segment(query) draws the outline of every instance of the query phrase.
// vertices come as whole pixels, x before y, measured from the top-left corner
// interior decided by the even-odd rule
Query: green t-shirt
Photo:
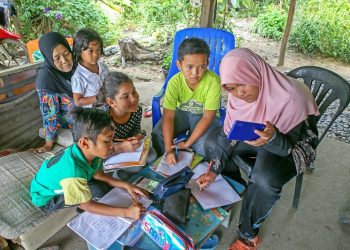
[[[175,75],[170,79],[165,93],[163,107],[170,110],[175,110],[177,107],[184,111],[188,111],[195,114],[203,114],[204,110],[218,110],[220,107],[220,99],[221,93],[220,78],[214,72],[207,70],[196,89],[191,91],[186,81],[182,72],[180,72]]]
[[[88,183],[96,172],[103,169],[103,159],[97,157],[93,160],[91,166],[86,160],[80,149],[76,144],[72,144],[62,152],[44,161],[42,165],[32,181],[30,191],[33,204],[39,207],[46,205],[48,202],[56,196],[63,194],[66,205],[77,205],[91,200],[92,196]]]

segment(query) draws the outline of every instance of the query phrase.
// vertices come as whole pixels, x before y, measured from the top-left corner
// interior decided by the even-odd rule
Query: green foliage
[[[265,13],[265,8],[270,5],[279,6],[279,8],[284,10],[288,10],[289,2],[289,0],[240,0],[239,2],[240,6],[238,12],[240,17],[256,17],[260,14]]]
[[[184,0],[175,1],[169,0],[156,0],[150,1],[138,0],[134,0],[133,5],[124,7],[123,15],[118,25],[120,28],[139,29],[145,34],[150,35],[154,35],[157,40],[163,42],[169,37],[173,37],[176,31],[181,27],[191,27],[195,19],[199,17],[199,9],[192,10],[192,8],[188,1]]]
[[[115,28],[110,23],[97,4],[92,0],[63,0],[59,1],[49,0],[18,0],[17,5],[19,14],[19,18],[22,24],[21,27],[21,33],[26,41],[37,38],[41,35],[49,31],[57,31],[65,35],[70,36],[81,27],[89,27],[95,29],[102,37],[107,46],[108,45],[115,42],[118,35]]]
[[[161,66],[163,69],[169,69],[171,65],[172,59],[173,54],[172,53],[168,53],[163,57],[162,61]]]
[[[275,39],[281,39],[283,35],[284,30],[287,17],[287,15],[286,11],[280,8],[273,5],[269,5],[265,10],[264,14],[260,14],[257,18],[256,22],[253,27],[253,31],[264,37]]]
[[[305,53],[316,53],[318,52],[328,56],[338,58],[345,62],[350,62],[350,0],[330,0],[326,1],[316,0],[308,0],[297,10],[290,41],[292,45]]]

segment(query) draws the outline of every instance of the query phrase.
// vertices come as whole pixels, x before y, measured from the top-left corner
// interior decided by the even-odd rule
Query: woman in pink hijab
[[[303,172],[315,158],[315,149],[318,143],[315,116],[319,115],[317,105],[308,87],[303,83],[288,77],[274,69],[259,56],[250,50],[243,48],[238,48],[229,52],[223,59],[220,66],[220,73],[222,88],[228,92],[228,101],[224,127],[210,135],[205,143],[206,147],[206,156],[208,160],[213,160],[214,164],[209,175],[203,175],[197,179],[197,183],[200,188],[204,188],[214,181],[218,173],[233,170],[236,175],[239,171],[230,158],[233,154],[255,156],[256,160],[249,177],[242,203],[238,230],[239,238],[234,241],[229,249],[257,249],[260,239],[258,235],[260,225],[268,215],[280,196],[282,186],[298,173]],[[252,141],[227,141],[227,135],[236,120],[260,123],[264,123],[267,127],[262,131],[255,131],[259,138]]]

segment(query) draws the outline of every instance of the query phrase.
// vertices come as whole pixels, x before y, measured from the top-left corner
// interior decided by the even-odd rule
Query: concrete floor
[[[307,173],[304,177],[303,187],[298,210],[294,210],[291,205],[294,192],[295,178],[288,183],[284,188],[281,199],[265,222],[262,226],[261,233],[263,240],[260,249],[265,250],[283,249],[288,250],[306,249],[323,250],[335,249],[340,250],[350,249],[350,229],[344,230],[341,225],[339,218],[339,213],[344,210],[350,210],[350,145],[326,137],[319,147],[317,160],[315,165],[316,169],[313,173]],[[47,242],[43,246],[58,245],[62,250],[81,249],[87,249],[85,242],[78,236],[69,229],[65,227]],[[220,236],[220,243],[217,249],[227,249],[236,233],[240,204],[237,204],[234,209],[234,214],[229,228],[219,227],[217,232]]]

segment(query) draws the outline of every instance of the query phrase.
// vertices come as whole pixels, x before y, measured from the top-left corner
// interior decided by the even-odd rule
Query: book
[[[91,245],[96,249],[106,249],[116,241],[136,220],[130,218],[126,218],[113,216],[106,216],[92,213],[88,212],[83,212],[68,223],[67,226],[70,228]],[[129,195],[125,190],[115,187],[103,197],[98,202],[111,205],[118,207],[129,207],[132,203],[131,197]],[[142,203],[146,208],[153,202],[143,197],[138,201]]]
[[[121,169],[125,168],[138,166],[142,166],[146,165],[146,161],[150,147],[150,138],[145,138],[139,147],[135,152],[126,152],[112,155],[105,160],[104,165],[104,171],[107,172],[112,171],[116,169]]]
[[[150,179],[144,177],[140,179],[133,183],[137,186],[148,191],[149,193],[153,193],[153,192],[159,183],[158,181]]]

